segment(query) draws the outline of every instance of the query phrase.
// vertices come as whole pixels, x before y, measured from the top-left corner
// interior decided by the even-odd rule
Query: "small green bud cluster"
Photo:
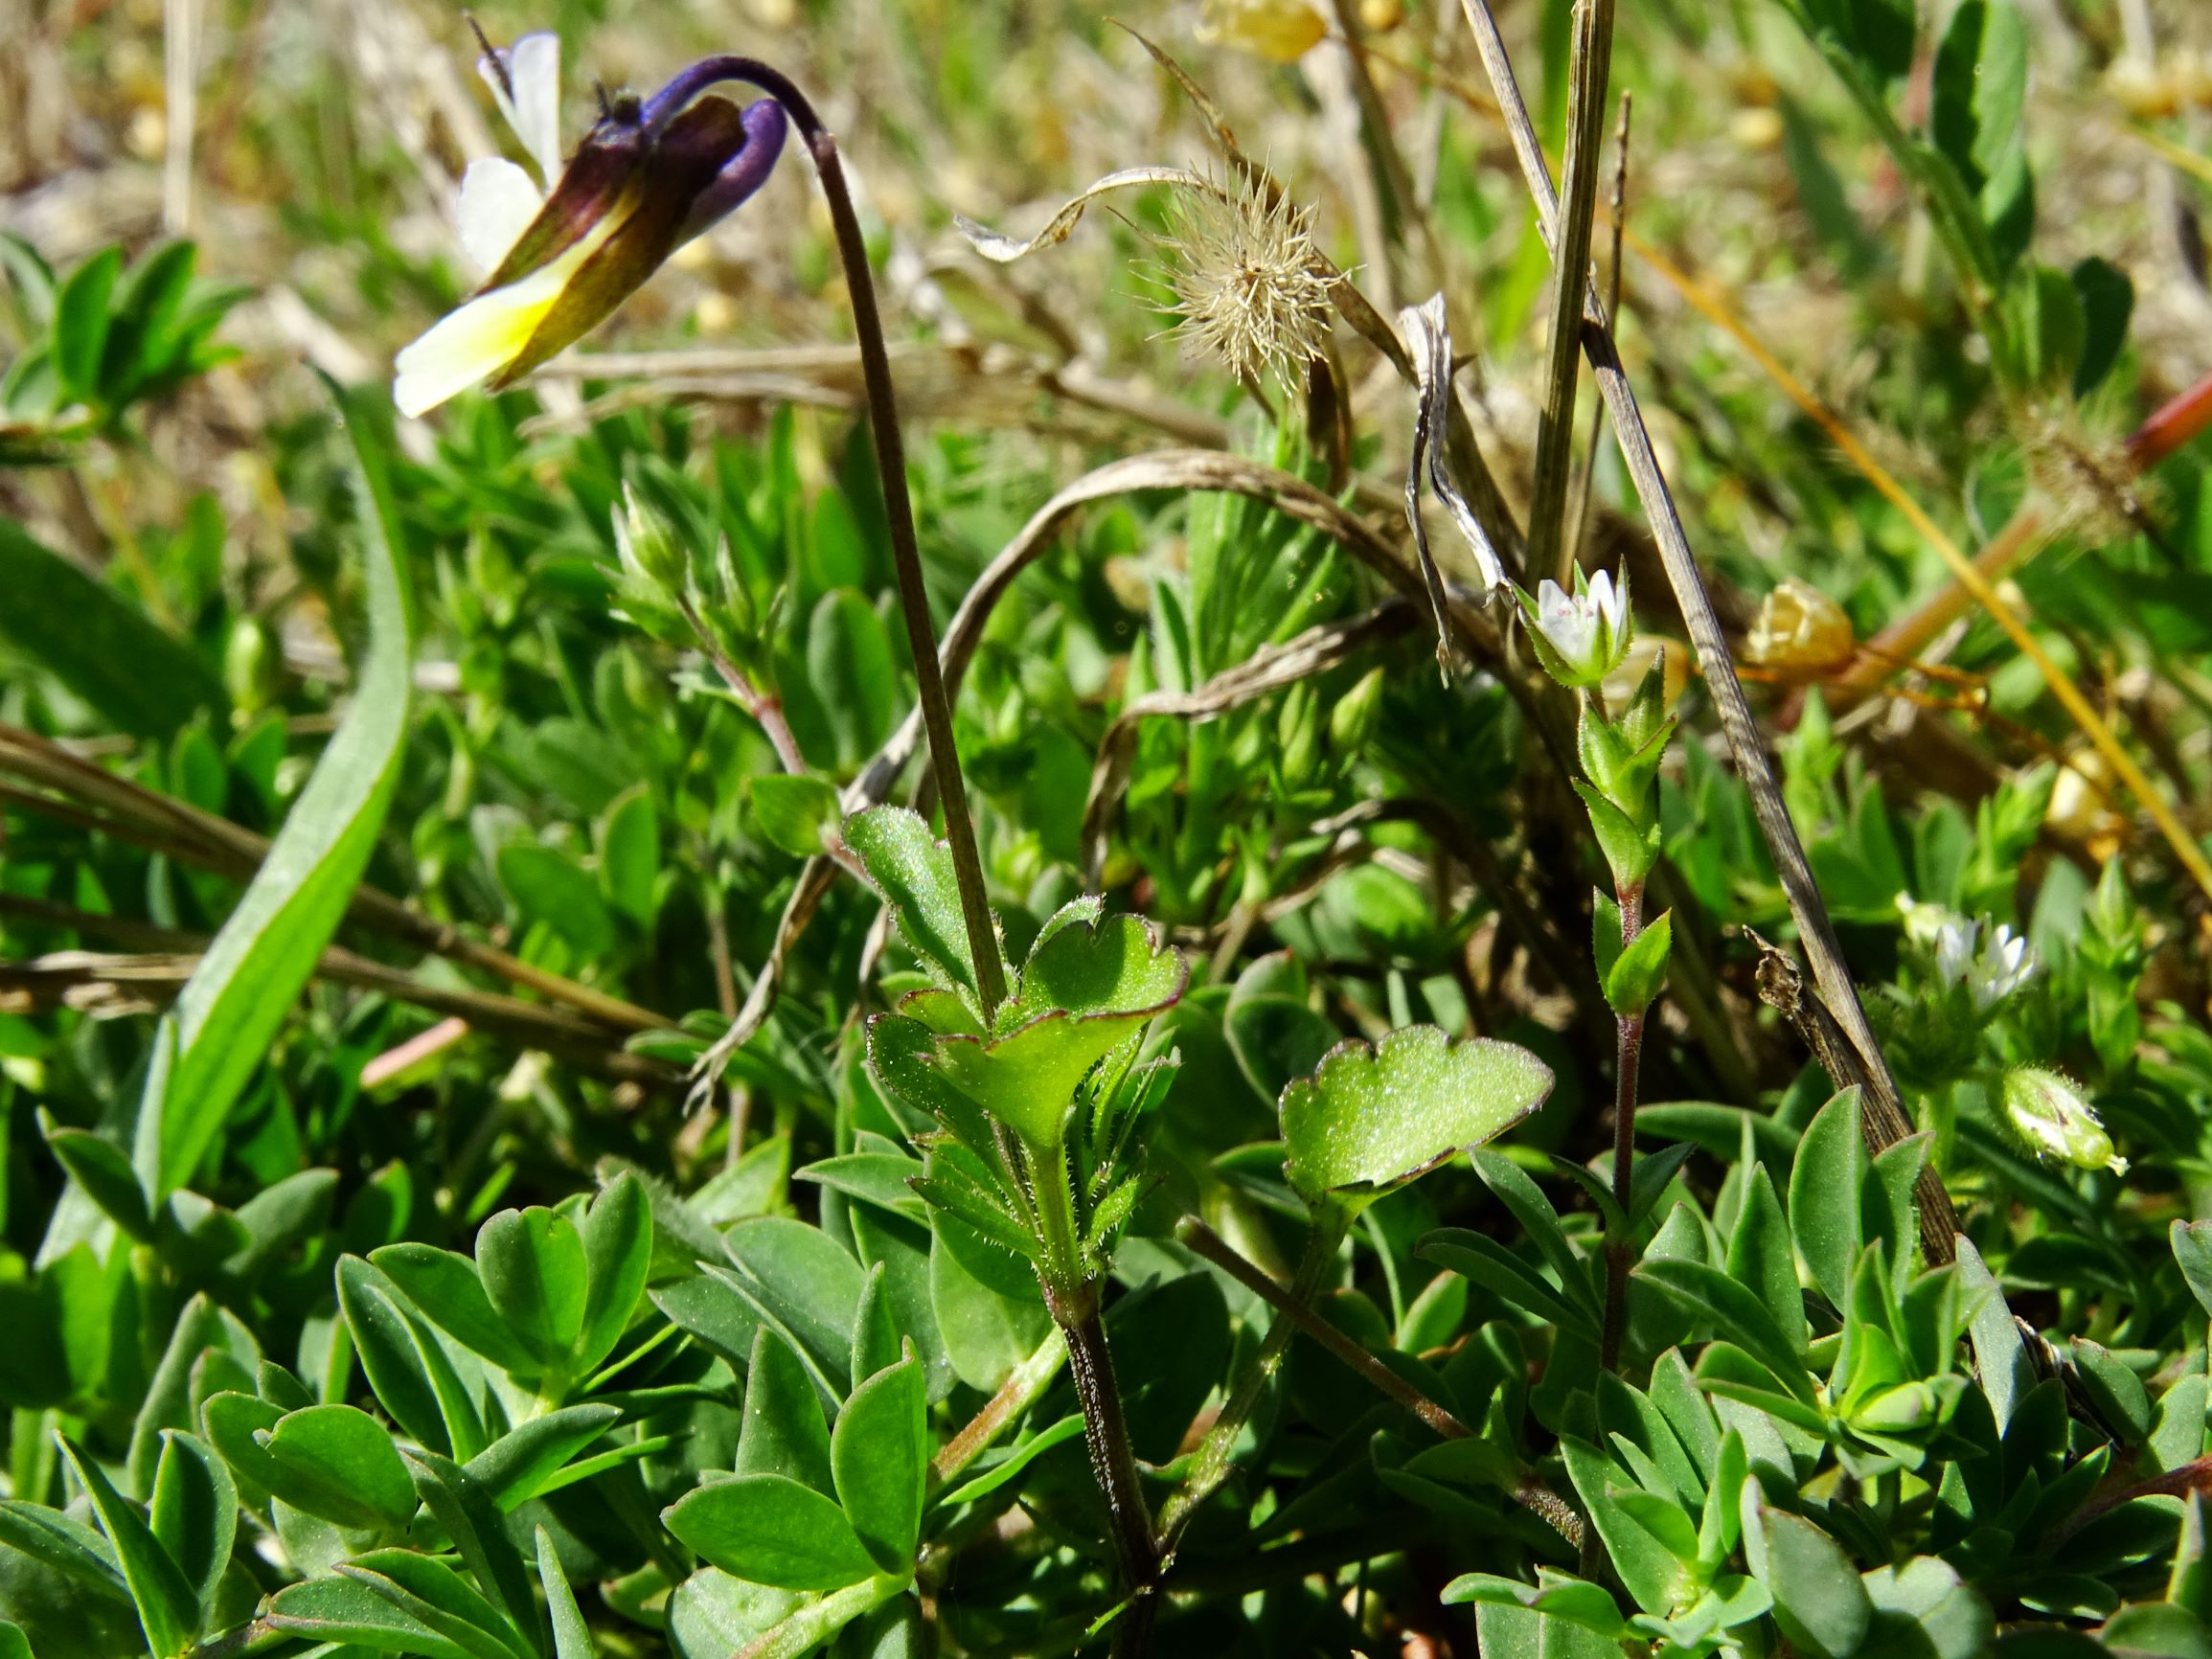
[[[1586,781],[1576,784],[1619,892],[1640,888],[1658,855],[1660,832],[1656,784],[1657,770],[1676,722],[1665,706],[1663,655],[1654,659],[1631,698],[1619,714],[1609,718],[1592,699],[1585,698],[1578,728],[1578,751]]]
[[[612,526],[621,570],[616,598],[620,612],[642,630],[672,645],[697,645],[719,662],[734,666],[764,692],[773,692],[773,640],[787,593],[780,589],[764,608],[758,602],[735,560],[726,535],[718,539],[712,557],[696,557],[692,539],[673,516],[632,483],[625,483],[622,507],[613,513]]]
[[[1274,764],[1281,784],[1291,792],[1304,790],[1321,778],[1326,765],[1339,772],[1351,763],[1374,734],[1380,720],[1385,684],[1384,670],[1379,668],[1358,679],[1343,696],[1327,706],[1311,681],[1294,684],[1284,696],[1276,720]]]
[[[1601,985],[1615,1013],[1629,1018],[1644,1013],[1664,982],[1671,944],[1670,920],[1664,915],[1644,925],[1640,920],[1642,890],[1661,849],[1656,772],[1677,722],[1667,706],[1664,653],[1655,656],[1630,698],[1615,713],[1608,714],[1596,690],[1625,660],[1634,633],[1625,580],[1616,587],[1608,572],[1586,580],[1578,570],[1572,597],[1547,580],[1535,599],[1518,593],[1532,646],[1548,674],[1582,698],[1576,743],[1585,778],[1574,782],[1612,876],[1616,900],[1600,894],[1593,917],[1594,947]]]

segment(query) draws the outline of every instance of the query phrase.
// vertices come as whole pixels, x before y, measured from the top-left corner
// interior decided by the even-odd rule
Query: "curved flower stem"
[[[990,911],[975,836],[958,761],[952,721],[924,581],[891,373],[866,247],[835,141],[806,96],[783,74],[753,58],[724,55],[704,59],[672,80],[646,107],[646,125],[663,124],[714,83],[738,80],[757,86],[782,105],[806,142],[830,212],[853,313],[901,605],[917,679],[918,695],[960,893],[963,916],[987,1024],[1006,996],[1005,972]]]

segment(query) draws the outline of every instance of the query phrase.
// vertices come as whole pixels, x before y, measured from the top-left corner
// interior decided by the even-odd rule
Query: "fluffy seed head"
[[[1193,354],[1211,356],[1243,380],[1255,381],[1273,376],[1287,386],[1296,385],[1307,364],[1323,355],[1330,329],[1332,276],[1327,276],[1311,236],[1311,212],[1279,195],[1271,204],[1258,185],[1238,179],[1210,189],[1189,189],[1178,194],[1174,226],[1166,239],[1176,300],[1168,309],[1181,319],[1187,346]]]

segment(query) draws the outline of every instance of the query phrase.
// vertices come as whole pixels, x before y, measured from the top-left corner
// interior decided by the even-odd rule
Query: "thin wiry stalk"
[[[1276,1283],[1204,1223],[1188,1216],[1177,1227],[1178,1236],[1192,1250],[1218,1265],[1271,1306],[1288,1323],[1303,1331],[1393,1400],[1402,1405],[1443,1439],[1467,1439],[1473,1432],[1453,1413],[1377,1359],[1314,1309],[1307,1299]],[[1568,1543],[1580,1547],[1585,1533],[1581,1517],[1556,1493],[1529,1475],[1510,1492],[1514,1500],[1553,1526]]]
[[[698,91],[724,80],[756,85],[782,105],[805,140],[828,206],[852,308],[901,601],[917,680],[918,697],[960,894],[963,918],[987,1022],[1007,996],[1006,979],[956,748],[949,697],[946,693],[921,561],[890,364],[863,235],[834,138],[802,91],[782,73],[755,59],[732,56],[705,59],[687,74]]]
[[[1889,1079],[1888,1067],[1861,1004],[1734,664],[1729,648],[1612,339],[1608,312],[1593,287],[1585,282],[1584,343],[1634,485],[1657,544],[1730,750],[1778,875],[1819,989],[1869,1070]],[[1462,0],[1533,199],[1547,246],[1557,247],[1559,213],[1557,193],[1499,31],[1486,0]]]
[[[1607,89],[1613,8],[1610,0],[1580,0],[1574,10],[1564,179],[1564,204],[1556,266],[1555,296],[1543,400],[1539,413],[1532,495],[1528,519],[1528,570],[1532,578],[1553,573],[1562,585],[1568,584],[1574,551],[1566,509],[1572,456],[1575,403],[1582,363],[1583,281],[1589,264],[1602,146],[1602,118]]]
[[[1622,92],[1615,136],[1615,160],[1608,204],[1610,249],[1607,308],[1608,317],[1618,320],[1621,313],[1623,240],[1627,211],[1627,185],[1633,94]],[[1566,580],[1589,534],[1596,467],[1604,428],[1603,401],[1593,404],[1583,461],[1569,517],[1571,545],[1563,552],[1562,581]]]

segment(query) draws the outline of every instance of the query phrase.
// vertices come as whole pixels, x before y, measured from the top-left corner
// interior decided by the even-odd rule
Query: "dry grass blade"
[[[70,754],[65,748],[22,728],[0,723],[0,770],[35,786],[34,790],[8,792],[13,803],[163,851],[186,862],[243,880],[258,869],[268,849],[267,839],[224,819],[141,786]],[[673,1023],[660,1014],[537,967],[420,913],[393,896],[365,885],[354,890],[348,914],[351,921],[516,984],[575,1009],[620,1032],[662,1030]]]
[[[1119,190],[1146,185],[1170,184],[1218,196],[1223,194],[1218,184],[1191,169],[1158,166],[1124,169],[1100,178],[1062,205],[1038,233],[1026,239],[1009,237],[963,216],[955,216],[955,225],[979,255],[995,262],[1008,263],[1064,241],[1080,222],[1093,200]]]
[[[1575,403],[1582,360],[1583,281],[1589,266],[1613,8],[1603,0],[1580,0],[1574,11],[1566,148],[1563,167],[1564,201],[1555,270],[1555,297],[1528,522],[1528,568],[1533,578],[1550,573],[1565,585],[1574,551],[1567,519]]]
[[[1615,133],[1615,161],[1608,211],[1611,233],[1607,314],[1617,322],[1621,314],[1623,246],[1627,214],[1627,188],[1633,95],[1623,91]],[[1562,554],[1562,580],[1566,580],[1589,537],[1596,467],[1604,427],[1604,409],[1602,401],[1592,407],[1584,458],[1568,522],[1572,533],[1572,545]]]
[[[1821,999],[1804,987],[1802,975],[1791,958],[1749,928],[1745,929],[1761,953],[1755,978],[1761,1000],[1787,1018],[1837,1090],[1856,1087],[1861,1092],[1860,1134],[1875,1154],[1907,1138],[1913,1127],[1885,1075],[1876,1075],[1866,1068]],[[1956,1213],[1940,1179],[1931,1167],[1924,1167],[1916,1178],[1914,1193],[1923,1253],[1932,1264],[1955,1260]]]
[[[1413,608],[1403,598],[1394,598],[1358,616],[1311,627],[1289,641],[1266,647],[1190,693],[1156,691],[1126,704],[1102,739],[1090,783],[1079,841],[1086,878],[1094,887],[1101,878],[1109,830],[1128,784],[1142,721],[1152,717],[1173,717],[1202,724],[1268,693],[1325,672],[1362,652],[1400,636],[1412,625]]]
[[[130,955],[74,950],[48,953],[28,962],[0,964],[0,1011],[26,1012],[63,1005],[105,1016],[154,1011],[172,1001],[198,964],[207,940],[188,931],[84,913],[38,900],[0,895],[0,914],[110,939],[135,947]],[[663,1061],[627,1053],[604,1026],[561,1009],[485,992],[429,985],[399,969],[333,945],[324,951],[314,971],[317,978],[383,995],[454,1018],[526,1048],[542,1049],[597,1075],[665,1086],[680,1080],[680,1071]]]

